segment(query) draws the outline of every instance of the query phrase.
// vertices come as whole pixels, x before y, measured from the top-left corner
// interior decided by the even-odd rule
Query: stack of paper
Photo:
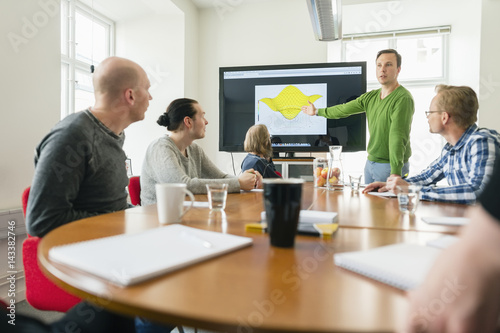
[[[193,264],[252,244],[253,239],[249,238],[198,229],[176,224],[153,229],[136,234],[127,234],[103,238],[54,247],[49,252],[50,259],[105,279],[115,284],[126,286]]]

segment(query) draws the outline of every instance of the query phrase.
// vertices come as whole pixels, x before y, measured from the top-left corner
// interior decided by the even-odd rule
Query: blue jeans
[[[377,181],[385,182],[391,173],[391,168],[389,163],[378,163],[367,160],[364,171],[364,183],[367,184]],[[404,164],[402,171],[402,176],[405,177],[409,174],[409,162]]]
[[[169,333],[177,326],[165,324],[159,324],[153,323],[149,321],[139,317],[135,317],[135,325],[136,333]]]

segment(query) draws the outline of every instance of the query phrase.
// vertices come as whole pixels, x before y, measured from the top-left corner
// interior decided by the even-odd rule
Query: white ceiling
[[[391,0],[340,0],[342,1],[342,5],[349,5],[365,3],[376,2],[386,2]],[[190,0],[199,8],[209,8],[214,6],[214,0]],[[245,3],[250,3],[269,2],[273,0],[244,0]]]
[[[169,0],[136,0],[123,2],[123,0],[81,0],[83,3],[115,21],[118,21],[134,17],[138,17],[146,15],[151,15],[151,12],[168,14],[169,13],[178,13],[179,9]],[[191,0],[198,8],[203,9],[214,7],[214,0]],[[343,5],[349,5],[374,2],[385,2],[391,0],[341,0]],[[245,3],[261,3],[270,2],[274,0],[244,0]]]
[[[214,6],[214,0],[190,0],[199,8],[210,8]],[[268,2],[272,0],[244,0],[245,3],[251,3]]]
[[[96,11],[106,16],[115,21],[118,21],[135,17],[140,17],[146,15],[151,15],[152,12],[164,14],[173,13],[178,13],[179,9],[169,0],[135,0],[131,1],[115,0],[79,0],[91,8],[93,7]]]

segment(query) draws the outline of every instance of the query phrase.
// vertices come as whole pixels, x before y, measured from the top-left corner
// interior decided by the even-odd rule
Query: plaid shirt
[[[440,157],[433,162],[423,171],[418,175],[405,179],[407,182],[418,185],[422,185],[421,195],[423,200],[439,201],[466,204],[471,204],[475,202],[477,196],[483,189],[487,181],[492,174],[495,158],[500,155],[500,136],[496,131],[482,128],[479,128],[474,124],[467,129],[454,147],[448,143],[444,146]],[[434,185],[445,177],[449,185],[446,187],[439,187]]]

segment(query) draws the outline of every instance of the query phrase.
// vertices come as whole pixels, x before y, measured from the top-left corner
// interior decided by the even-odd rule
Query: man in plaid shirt
[[[395,192],[397,186],[422,185],[421,196],[425,200],[470,204],[474,203],[477,197],[492,174],[496,156],[500,156],[500,136],[496,131],[478,127],[475,123],[477,119],[478,101],[475,92],[469,87],[439,85],[435,88],[437,94],[431,101],[430,110],[426,112],[431,133],[438,133],[444,137],[447,142],[438,158],[419,174],[404,180],[400,177],[391,176],[384,182],[375,182],[368,185],[362,193],[366,193],[376,190],[380,192],[389,191]],[[435,184],[445,177],[449,186],[439,187]]]

